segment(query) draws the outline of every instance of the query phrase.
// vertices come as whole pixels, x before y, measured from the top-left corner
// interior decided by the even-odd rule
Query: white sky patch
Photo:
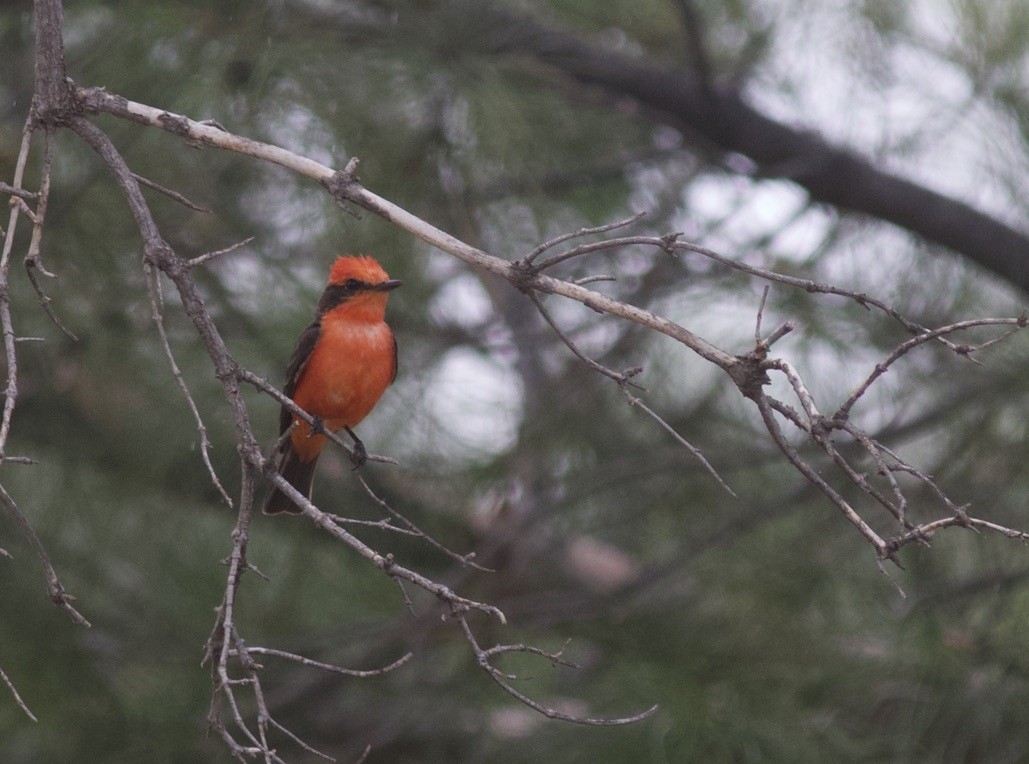
[[[437,324],[448,324],[470,329],[480,326],[486,322],[492,313],[492,306],[488,296],[481,284],[472,274],[465,272],[456,275],[443,284],[429,305],[429,314]]]
[[[433,378],[424,395],[426,409],[433,412],[434,419],[433,439],[450,441],[439,448],[451,458],[487,458],[501,454],[513,446],[521,417],[522,392],[515,373],[510,368],[463,348],[456,348],[446,354],[433,374]]]
[[[289,98],[289,92],[281,93],[284,107],[269,119],[266,128],[269,140],[274,144],[331,167],[344,165],[345,147],[337,145],[333,133],[317,115]]]
[[[294,175],[276,167],[266,167],[265,184],[252,186],[243,194],[243,203],[253,217],[273,223],[280,243],[286,247],[300,247],[312,241],[321,240],[328,228],[329,220],[325,210],[323,192],[313,184],[300,185]]]
[[[978,207],[1020,228],[1025,218],[1018,201],[1029,195],[1011,189],[1029,189],[1029,164],[1010,118],[991,101],[989,81],[982,83],[983,92],[977,92],[962,60],[970,55],[953,4],[944,0],[914,0],[907,8],[908,28],[891,37],[877,38],[848,0],[829,0],[822,3],[803,3],[802,12],[787,17],[778,3],[768,5],[769,16],[780,15],[774,50],[747,89],[747,98],[760,110],[799,128],[816,130],[830,141],[851,147],[883,168]],[[984,77],[1005,77],[1005,69],[981,73]]]

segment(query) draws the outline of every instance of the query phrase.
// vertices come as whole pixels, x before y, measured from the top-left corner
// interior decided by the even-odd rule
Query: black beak
[[[384,291],[386,292],[391,291],[401,286],[403,282],[400,280],[394,279],[390,279],[375,285],[374,289],[377,291]]]

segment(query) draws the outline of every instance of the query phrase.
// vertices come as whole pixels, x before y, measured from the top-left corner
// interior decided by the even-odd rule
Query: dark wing
[[[321,333],[320,319],[316,319],[301,333],[286,370],[286,379],[283,389],[284,394],[292,398],[295,392],[297,385]],[[283,406],[280,413],[280,437],[292,423],[292,414],[288,408]]]
[[[393,373],[389,383],[395,381],[398,371],[398,346],[396,336],[391,331],[393,348]]]

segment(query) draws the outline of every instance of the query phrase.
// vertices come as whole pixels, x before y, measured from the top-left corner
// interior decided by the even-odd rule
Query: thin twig
[[[9,283],[10,261],[18,219],[21,212],[19,205],[12,205],[7,232],[0,255],[0,327],[3,333],[7,372],[4,407],[0,424],[0,456],[5,453],[13,415],[18,395],[17,380],[17,359],[15,347],[15,337],[10,310]],[[25,168],[31,144],[31,116],[23,128],[22,140],[16,163],[14,178],[14,187],[18,188],[22,186]]]
[[[51,321],[72,341],[78,341],[77,337],[58,317],[53,307],[52,300],[44,291],[38,279],[37,272],[51,279],[57,278],[56,274],[52,273],[45,268],[41,254],[41,243],[51,184],[54,138],[53,129],[47,128],[44,133],[44,151],[41,172],[39,199],[33,219],[33,229],[28,251],[24,259],[24,265],[28,277],[37,295],[38,300]]]
[[[192,210],[210,214],[211,210],[193,202],[180,193],[163,186],[136,173],[131,173],[136,181],[167,196],[177,202]]]
[[[25,703],[18,692],[15,686],[0,666],[0,677],[6,685],[11,693],[16,703],[23,712],[34,722],[38,722],[38,720]]]
[[[619,726],[642,721],[657,711],[659,706],[655,705],[640,713],[631,716],[610,718],[580,717],[570,715],[544,705],[530,698],[513,687],[509,682],[513,677],[500,671],[490,663],[490,658],[495,654],[514,651],[527,652],[543,656],[556,663],[564,663],[557,654],[550,654],[536,648],[517,649],[524,646],[503,646],[499,649],[484,650],[479,644],[465,617],[461,615],[456,618],[482,669],[502,688],[520,702],[548,718],[575,724],[591,726]]]
[[[236,371],[239,380],[247,383],[268,394],[308,424],[314,426],[315,418],[301,408],[291,399],[264,379],[245,369],[239,367]],[[354,449],[335,433],[326,430],[322,434],[329,440],[341,448],[353,459]],[[394,465],[399,464],[396,460],[390,457],[374,454],[366,454],[366,461]]]
[[[345,525],[358,525],[375,528],[403,535],[415,537],[421,537],[422,533],[406,528],[402,528],[397,526],[392,523],[391,518],[383,518],[376,521],[355,519],[327,513],[334,523]]]
[[[690,443],[665,420],[650,408],[639,398],[630,393],[628,388],[632,386],[642,390],[641,386],[632,382],[631,378],[643,370],[637,367],[623,372],[617,372],[597,362],[582,352],[570,337],[563,331],[535,293],[529,291],[528,296],[542,316],[561,340],[575,356],[599,373],[616,381],[631,406],[637,407],[646,413],[675,438],[704,468],[729,494],[736,498],[737,496],[706,458],[701,451]]]
[[[409,652],[393,662],[381,668],[368,670],[359,670],[349,669],[315,660],[289,652],[272,648],[256,647],[247,647],[248,653],[276,657],[295,662],[305,666],[314,667],[326,671],[359,678],[368,678],[382,675],[402,666],[413,658],[413,653]]]
[[[493,616],[506,625],[506,618],[502,611],[495,606],[469,599],[456,594],[449,587],[428,578],[395,562],[391,554],[383,555],[367,545],[334,522],[330,516],[319,509],[274,470],[274,465],[269,461],[265,466],[266,472],[275,486],[284,493],[319,527],[358,553],[388,575],[392,577],[406,580],[434,595],[452,608],[475,609]]]
[[[297,745],[308,752],[324,760],[336,763],[337,759],[323,752],[318,750],[300,738],[294,733],[269,715],[267,722],[291,739]]]
[[[574,280],[571,282],[577,285],[583,285],[598,282],[613,282],[617,280],[613,275],[599,274]]]
[[[838,409],[833,418],[846,419],[854,405],[877,379],[889,370],[894,363],[914,348],[945,335],[964,329],[981,326],[1007,325],[1014,328],[992,341],[976,346],[952,346],[959,354],[964,355],[1003,339],[1027,326],[1027,320],[1024,316],[1013,318],[996,318],[976,319],[953,323],[930,331],[926,331],[908,340],[900,345],[883,361],[877,364],[874,369]]]
[[[77,611],[70,603],[76,598],[65,590],[59,579],[46,551],[38,535],[19,508],[17,504],[2,485],[0,485],[0,501],[19,525],[36,554],[46,579],[48,595],[51,600],[71,617],[74,622],[87,628],[91,626],[90,622]]]
[[[422,539],[431,546],[463,566],[467,566],[483,572],[494,573],[494,570],[484,567],[474,562],[475,552],[471,552],[463,555],[453,551],[422,530],[401,513],[396,510],[387,502],[375,493],[362,474],[356,473],[357,478],[370,498],[388,514],[393,518],[403,523],[412,534]]]
[[[571,233],[565,233],[545,242],[534,249],[524,260],[526,264],[530,265],[544,252],[564,242],[572,239],[600,233],[604,233],[631,225],[646,216],[647,212],[641,211],[625,219],[595,227],[583,228]]]
[[[659,415],[647,406],[642,400],[623,389],[623,393],[628,398],[631,405],[639,408],[651,417],[697,460],[701,465],[715,480],[724,490],[734,498],[738,498],[737,495],[698,448],[689,443],[678,431]]]
[[[38,193],[15,187],[1,181],[0,182],[0,194],[11,195],[22,199],[26,201],[33,201],[39,198]]]
[[[677,241],[670,245],[671,249],[682,252],[692,252],[713,260],[733,269],[765,280],[788,285],[813,294],[829,294],[847,298],[866,308],[873,307],[900,323],[911,334],[919,335],[927,331],[924,327],[908,319],[895,309],[883,302],[864,293],[844,289],[832,285],[783,274],[749,265],[720,254],[711,249],[687,242]],[[956,351],[956,347],[943,337],[936,337],[941,343]],[[651,242],[653,246],[658,246],[658,242]]]
[[[534,266],[535,272],[541,272],[556,265],[578,257],[600,251],[635,245],[646,245],[666,247],[666,242],[664,238],[649,236],[633,236],[606,240],[582,245],[550,257]]]
[[[211,444],[207,435],[207,430],[191,392],[175,359],[165,327],[159,281],[153,266],[144,262],[144,275],[149,295],[151,310],[151,317],[156,327],[173,375],[176,380],[193,416],[200,439],[200,449],[202,458],[212,483],[230,509],[234,507],[234,503],[218,477],[210,458]]]
[[[251,236],[226,248],[220,250],[209,252],[191,259],[187,263],[188,267],[192,268],[213,259],[232,252],[249,244],[256,238]]]
[[[771,286],[766,284],[763,288],[758,310],[755,325],[755,330],[754,334],[755,346],[759,346],[762,344],[761,335],[761,328],[764,311],[767,299]]]
[[[914,527],[902,535],[889,539],[887,543],[894,549],[916,541],[926,541],[932,538],[936,531],[949,527],[983,528],[1023,542],[1029,542],[1029,532],[1021,531],[980,519],[971,517],[960,518],[955,516],[941,519]]]
[[[886,544],[883,540],[833,487],[828,483],[802,458],[794,447],[788,442],[774,417],[773,410],[766,397],[761,396],[756,401],[763,420],[775,444],[791,464],[810,482],[820,489],[825,496],[844,513],[845,518],[854,525],[876,549],[879,557],[890,557],[890,553]]]
[[[620,385],[630,385],[638,389],[643,390],[641,386],[630,380],[643,370],[636,368],[621,372],[615,371],[589,357],[579,349],[577,345],[563,331],[535,293],[530,291],[526,294],[554,332],[576,357],[595,371],[615,381]]]

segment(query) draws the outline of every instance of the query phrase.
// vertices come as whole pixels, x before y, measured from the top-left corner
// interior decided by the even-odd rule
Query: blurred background
[[[256,239],[197,274],[207,303],[238,362],[277,384],[336,253],[373,253],[404,284],[388,308],[400,345],[400,377],[359,431],[371,451],[395,456],[401,466],[368,465],[365,475],[392,504],[458,552],[474,550],[496,574],[461,571],[429,546],[370,529],[359,536],[409,566],[505,610],[509,627],[476,620],[481,639],[565,649],[580,671],[512,657],[500,665],[523,676],[518,689],[571,714],[625,715],[660,703],[656,716],[630,727],[597,730],[548,721],[503,693],[479,669],[455,626],[440,623],[436,604],[414,593],[412,614],[395,584],[302,520],[256,517],[249,558],[271,580],[244,579],[237,618],[247,641],[357,668],[375,668],[412,649],[416,658],[388,676],[359,681],[269,659],[262,675],[273,715],[315,746],[351,762],[371,743],[370,762],[1019,761],[1029,760],[1029,558],[1023,544],[955,529],[901,553],[904,599],[876,567],[872,548],[773,449],[753,407],[715,370],[667,339],[570,303],[546,302],[564,329],[595,357],[616,370],[642,364],[646,402],[702,451],[739,495],[732,499],[663,431],[566,350],[523,296],[371,216],[342,211],[315,183],[243,156],[191,148],[170,134],[98,116],[135,171],[209,208],[201,214],[147,191],[163,234],[184,257]],[[739,88],[750,105],[1024,231],[1029,197],[1029,7],[1021,0],[820,1],[810,0],[523,0],[480,7],[450,0],[322,3],[311,0],[66,2],[65,29],[70,77],[340,166],[356,155],[369,188],[466,241],[513,260],[554,235],[647,211],[634,233],[675,232],[736,259],[877,296],[923,325],[1023,312],[1027,296],[1010,282],[899,227],[811,201],[804,188],[757,173],[751,160],[661,121],[630,98],[580,82],[542,58],[539,34],[525,42],[523,22],[630,60]],[[205,475],[192,416],[173,379],[149,316],[138,233],[106,170],[72,134],[60,134],[43,250],[56,311],[80,340],[72,343],[49,322],[16,262],[11,296],[17,333],[47,340],[19,345],[19,394],[10,451],[40,460],[39,466],[6,465],[2,482],[32,521],[92,629],[80,629],[48,602],[34,554],[11,519],[0,514],[0,575],[0,663],[40,721],[33,725],[0,687],[0,761],[229,761],[227,749],[204,729],[211,684],[199,661],[223,588],[233,519]],[[856,419],[983,516],[1012,527],[1029,527],[1029,342],[1021,336],[981,353],[982,367],[930,347],[896,365],[855,410]],[[557,276],[618,275],[598,288],[669,317],[733,353],[749,350],[763,284],[698,258],[627,249],[574,261]],[[764,326],[794,319],[800,328],[775,348],[803,372],[824,411],[835,406],[905,335],[896,323],[840,299],[773,286]],[[0,179],[10,182],[32,88],[32,4],[0,2]],[[213,461],[230,491],[240,485],[231,418],[205,352],[167,284],[170,339],[214,442]],[[335,452],[322,458],[314,498],[324,510],[375,520],[380,516]],[[260,437],[273,442],[279,412],[271,399],[248,391]],[[911,486],[915,518],[939,516],[933,498]],[[279,752],[290,762],[313,759],[282,739]],[[897,530],[870,507],[869,520],[885,535]]]

